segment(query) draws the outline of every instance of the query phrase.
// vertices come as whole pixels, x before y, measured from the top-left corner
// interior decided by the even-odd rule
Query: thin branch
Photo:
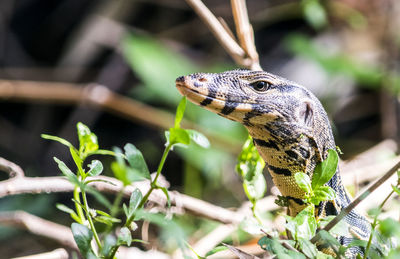
[[[27,230],[32,233],[36,235],[46,237],[56,241],[64,246],[77,250],[78,249],[76,245],[70,228],[38,217],[23,211],[14,211],[12,212],[0,212],[0,224],[5,225],[17,227]]]
[[[240,45],[245,51],[248,56],[252,62],[250,68],[253,70],[262,70],[259,61],[259,57],[255,46],[254,39],[254,33],[251,25],[249,21],[247,9],[245,0],[231,0],[231,5],[237,33]]]
[[[74,189],[74,185],[69,182],[66,178],[57,176],[53,177],[22,177],[14,178],[0,182],[0,198],[7,196],[29,193],[32,194],[66,192],[72,192]],[[172,205],[179,206],[192,214],[220,222],[225,223],[237,223],[243,216],[234,211],[229,210],[189,196],[174,191],[169,193]],[[93,182],[89,185],[102,192],[116,194],[120,191],[123,185],[120,181],[114,178],[103,176],[94,178],[109,182],[111,183],[101,182]],[[137,187],[142,193],[146,193],[150,186],[149,182],[144,181],[142,182],[136,182],[124,188],[124,196],[128,198]],[[163,206],[167,203],[165,195],[161,190],[155,190],[149,197],[150,201]]]
[[[399,170],[400,166],[400,162],[399,162],[394,166],[386,173],[374,183],[366,190],[362,193],[352,202],[344,209],[331,221],[325,226],[323,230],[329,231],[331,229],[341,220],[353,210],[360,202],[364,200],[375,190],[381,185],[395,173]],[[318,240],[318,232],[311,240],[312,243],[316,243]]]
[[[22,81],[18,80],[0,80],[0,98],[5,100],[40,102],[48,102],[60,104],[71,104],[75,105],[84,103],[94,107],[101,108],[124,118],[134,121],[143,123],[145,125],[158,129],[169,129],[174,121],[174,115],[168,112],[153,107],[143,103],[113,92],[105,86],[97,84],[78,84],[54,82]],[[186,128],[192,128],[204,132],[211,142],[227,151],[232,152],[240,150],[240,144],[224,140],[205,129],[200,128],[198,125],[186,120],[182,120],[182,126]]]
[[[69,254],[68,253],[65,249],[61,248],[59,248],[52,251],[43,253],[26,256],[20,257],[16,257],[12,259],[67,259],[69,258]]]
[[[20,177],[24,177],[24,173],[22,169],[17,165],[1,157],[0,158],[0,171],[6,172],[9,176],[11,178],[17,177],[16,178]]]
[[[246,54],[244,50],[239,45],[229,32],[226,31],[224,27],[212,13],[203,3],[201,0],[186,0],[186,1],[203,21],[217,39],[221,45],[235,61],[237,63],[246,67],[250,66],[249,65],[248,59],[245,59]]]

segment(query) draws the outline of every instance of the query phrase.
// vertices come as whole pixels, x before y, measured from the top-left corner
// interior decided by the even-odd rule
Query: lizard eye
[[[260,92],[268,90],[270,86],[270,83],[263,81],[258,81],[251,84],[251,85],[256,91],[260,91]]]

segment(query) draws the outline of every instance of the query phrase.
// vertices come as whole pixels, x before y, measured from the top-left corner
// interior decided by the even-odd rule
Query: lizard
[[[336,147],[328,116],[322,105],[315,95],[306,88],[296,83],[264,71],[255,71],[244,69],[238,69],[219,73],[197,73],[176,78],[176,86],[178,91],[190,101],[226,118],[240,123],[246,127],[260,155],[266,163],[266,167],[278,189],[288,202],[288,214],[295,217],[305,206],[303,200],[304,192],[295,181],[294,174],[298,172],[304,172],[311,178],[316,165],[326,159],[329,149],[335,149]],[[316,208],[317,216],[322,217],[330,215],[338,215],[351,201],[342,183],[338,166],[335,174],[326,185],[334,189],[336,196],[335,200],[322,202]],[[352,236],[342,236],[338,237],[340,244],[346,245],[356,238],[366,240],[370,234],[370,224],[367,219],[353,209],[344,219],[349,226]],[[354,247],[349,250],[353,258],[358,253],[364,253],[360,247]]]

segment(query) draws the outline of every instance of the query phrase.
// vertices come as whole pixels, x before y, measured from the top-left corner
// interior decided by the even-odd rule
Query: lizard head
[[[263,71],[254,71],[243,69],[239,69],[220,73],[198,73],[180,77],[176,79],[176,85],[181,94],[186,96],[190,101],[224,117],[241,123],[247,126],[265,125],[272,122],[276,123],[291,124],[296,124],[302,127],[312,127],[313,123],[313,113],[315,102],[319,103],[312,93],[305,88],[295,83]]]

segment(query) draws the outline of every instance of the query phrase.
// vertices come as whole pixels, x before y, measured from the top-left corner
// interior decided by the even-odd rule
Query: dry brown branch
[[[54,240],[64,246],[77,250],[77,248],[71,231],[68,227],[51,222],[38,217],[23,211],[15,211],[11,212],[0,212],[0,224],[5,225],[17,227],[27,230],[32,233],[36,235],[46,237]]]
[[[32,255],[20,257],[12,258],[15,259],[67,259],[69,258],[69,254],[68,253],[65,249],[61,248],[59,248],[49,252]]]
[[[9,80],[0,80],[0,99],[16,101],[47,102],[62,104],[85,104],[100,108],[127,119],[158,129],[169,129],[174,122],[174,115],[161,109],[157,109],[143,103],[113,92],[105,86],[97,84],[88,84],[82,85],[67,83]],[[201,128],[197,125],[186,120],[183,120],[181,125],[185,128],[191,128],[196,129],[204,133],[210,140],[214,144],[230,152],[237,152],[240,148],[239,144],[216,137],[213,133]]]
[[[259,64],[259,59],[258,54],[255,47],[254,39],[254,35],[252,27],[249,21],[247,9],[245,0],[231,0],[231,5],[237,33],[240,45],[245,51],[248,56],[252,62],[251,69],[256,70],[262,70]]]
[[[244,67],[257,70],[262,70],[259,64],[258,55],[255,49],[252,30],[248,20],[247,9],[243,0],[236,1],[232,1],[232,5],[237,32],[240,41],[240,45],[232,35],[229,29],[228,31],[225,27],[200,0],[185,0],[193,9],[211,31],[221,45],[233,59],[238,64]]]

